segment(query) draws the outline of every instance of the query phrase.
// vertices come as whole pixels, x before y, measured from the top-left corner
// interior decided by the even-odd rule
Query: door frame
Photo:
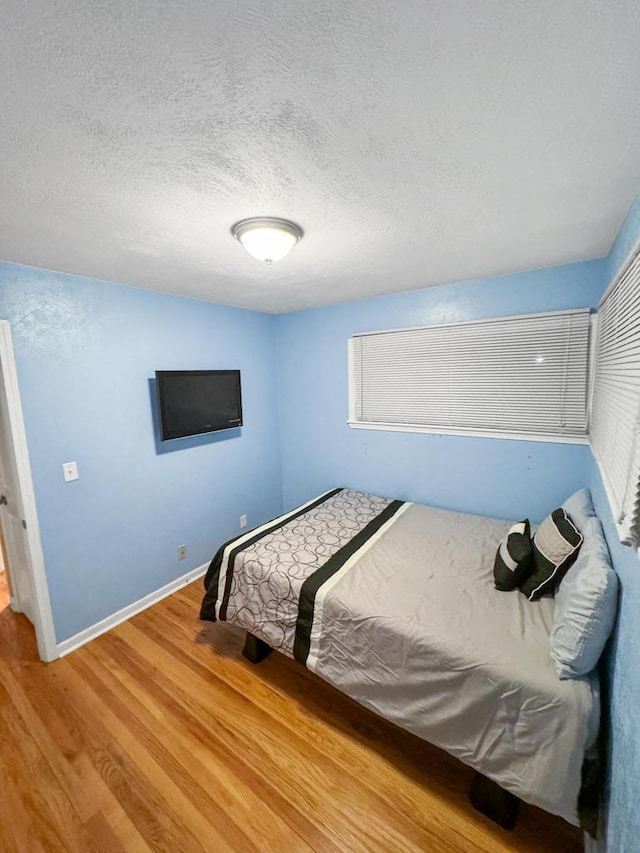
[[[4,381],[7,409],[15,458],[18,483],[26,527],[26,549],[29,565],[25,566],[26,578],[32,589],[35,619],[34,625],[39,655],[43,661],[50,661],[59,657],[54,626],[35,498],[15,360],[9,321],[0,320],[0,367]],[[10,564],[9,570],[15,580],[16,568]],[[18,584],[14,581],[12,588],[14,597]],[[19,599],[14,602],[20,610]]]

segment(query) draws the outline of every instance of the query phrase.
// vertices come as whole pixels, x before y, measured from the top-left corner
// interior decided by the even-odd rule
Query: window
[[[593,451],[599,466],[622,541],[626,544],[640,545],[640,520],[638,503],[640,499],[640,251],[631,260],[606,291],[599,308],[593,396],[590,420],[590,432]]]
[[[590,320],[588,309],[575,310],[426,327],[356,334],[350,339],[350,425],[354,427],[454,433],[565,441],[586,443],[588,366]]]

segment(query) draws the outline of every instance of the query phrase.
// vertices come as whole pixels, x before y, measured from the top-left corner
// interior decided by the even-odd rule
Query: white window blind
[[[593,397],[590,421],[591,444],[598,463],[622,540],[627,544],[640,545],[640,255],[639,251],[606,292],[598,311],[598,336],[596,350]]]
[[[350,370],[350,425],[357,427],[443,431],[522,437],[536,437],[580,442],[586,434],[589,334],[589,309],[575,310],[427,327],[357,334],[351,339]]]

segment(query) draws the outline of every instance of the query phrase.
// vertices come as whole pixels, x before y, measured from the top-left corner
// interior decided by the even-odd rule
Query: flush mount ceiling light
[[[240,242],[250,255],[268,265],[285,257],[303,236],[303,229],[295,223],[284,219],[268,217],[257,217],[239,221],[232,227],[231,232]]]

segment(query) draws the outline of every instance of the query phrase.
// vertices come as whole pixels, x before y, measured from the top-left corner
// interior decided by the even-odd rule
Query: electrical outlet
[[[240,518],[240,528],[245,528],[247,525],[247,515],[241,515]]]
[[[71,462],[62,463],[64,481],[67,482],[74,481],[79,479],[77,464],[74,460]]]
[[[186,545],[182,545],[178,547],[178,559],[181,560],[185,559],[187,554],[187,547]]]

